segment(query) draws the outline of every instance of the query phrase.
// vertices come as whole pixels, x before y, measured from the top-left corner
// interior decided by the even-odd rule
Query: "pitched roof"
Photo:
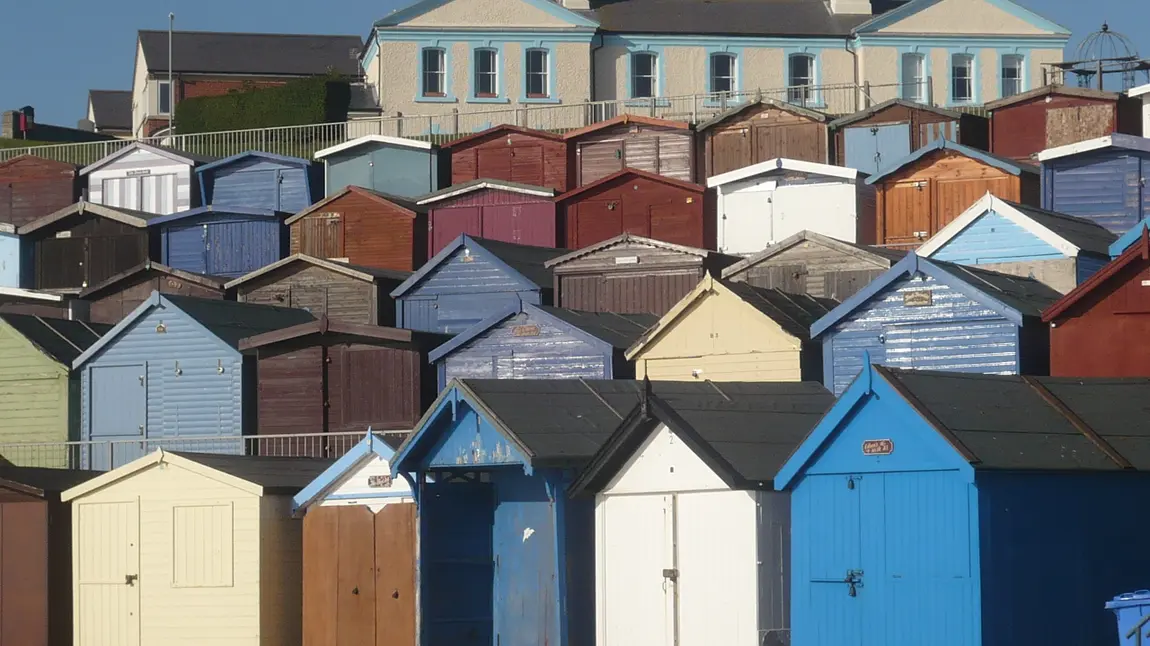
[[[100,129],[131,130],[132,124],[132,92],[128,90],[89,90],[89,101],[95,125]]]
[[[1150,153],[1150,139],[1140,136],[1118,133],[1114,133],[1106,136],[1078,142],[1044,150],[1038,153],[1037,157],[1040,162],[1048,161],[1109,148],[1128,150],[1145,153]]]
[[[172,40],[172,70],[177,73],[199,73],[303,76],[324,75],[330,70],[348,76],[362,76],[358,57],[364,48],[361,37],[353,35],[338,35],[282,34],[175,31]],[[168,31],[140,30],[138,37],[149,72],[168,72]]]
[[[633,168],[624,168],[609,175],[592,182],[568,191],[556,197],[556,202],[562,202],[587,192],[593,191],[604,185],[623,177],[632,176],[657,182],[695,192],[702,193],[706,192],[706,187],[689,182]]]
[[[919,272],[927,275],[991,309],[1018,325],[1023,325],[1026,319],[1040,319],[1043,310],[1062,297],[1057,291],[1034,279],[1004,274],[983,269],[923,258],[911,252],[863,289],[851,296],[811,326],[811,338],[819,336],[875,296],[903,277]]]
[[[490,189],[548,198],[554,197],[556,191],[550,188],[496,179],[480,178],[447,187],[415,198],[417,204],[426,208],[436,208],[432,206],[427,206],[436,202],[479,190]]]
[[[163,297],[233,348],[238,348],[240,340],[261,333],[301,324],[316,320],[313,315],[306,310],[178,295],[164,295]]]
[[[1069,313],[1078,302],[1097,289],[1100,289],[1113,278],[1122,277],[1126,268],[1135,263],[1144,263],[1150,260],[1150,230],[1139,224],[1137,242],[1129,245],[1121,254],[1092,275],[1044,311],[1042,315],[1043,321],[1048,322],[1056,321]]]
[[[279,162],[286,165],[296,166],[304,168],[310,168],[312,164],[312,160],[296,157],[286,156],[273,153],[255,150],[250,150],[212,161],[197,168],[196,172],[201,173],[238,162],[250,158],[259,158]]]
[[[712,0],[705,2],[694,0],[628,0],[621,2],[593,2],[592,7],[602,29],[606,31],[641,34],[682,34],[780,36],[829,36],[846,37],[859,25],[869,19],[869,15],[833,15],[822,0]]]
[[[1139,241],[1143,235],[1143,231],[1150,225],[1150,221],[1142,220],[1136,225],[1121,235],[1109,246],[1108,251],[1111,258],[1116,258],[1132,245]]]
[[[243,284],[266,275],[290,264],[299,263],[305,263],[357,279],[370,282],[377,282],[381,280],[391,281],[396,284],[403,282],[411,276],[412,272],[379,268],[372,268],[319,258],[303,254],[297,253],[227,282],[224,288],[231,290]]]
[[[558,256],[568,253],[568,249],[555,249],[510,243],[474,237],[462,234],[447,245],[402,284],[389,294],[394,298],[398,298],[416,286],[426,277],[432,273],[458,250],[469,245],[473,245],[484,250],[509,269],[519,274],[528,282],[541,289],[551,289],[553,285],[553,273],[546,266],[547,261]]]
[[[791,103],[770,98],[765,98],[751,101],[737,105],[722,112],[707,120],[696,125],[696,131],[703,131],[750,110],[762,106],[774,107],[784,111],[823,123],[829,122],[830,118],[827,114]]]
[[[416,204],[412,199],[380,192],[374,190],[352,185],[348,185],[339,191],[315,203],[285,220],[285,225],[289,225],[313,213],[322,212],[332,202],[349,194],[356,194],[383,203],[389,203],[409,212],[411,216],[427,212],[427,207]]]
[[[900,106],[916,110],[931,112],[958,121],[963,115],[958,112],[934,106],[919,103],[899,98],[895,98],[874,105],[870,107],[834,120],[829,123],[830,128],[837,129],[869,118],[893,106]]]
[[[318,151],[312,156],[317,160],[370,143],[379,143],[411,148],[431,150],[439,147],[427,141],[380,135],[365,135]]]
[[[819,384],[811,382],[782,382],[736,383],[724,382],[719,384],[702,384],[693,392],[669,396],[649,395],[645,406],[639,402],[568,489],[573,493],[595,493],[607,486],[641,448],[645,440],[662,425],[666,425],[734,489],[769,487],[777,471],[834,402],[834,396]]]
[[[722,277],[728,279],[803,242],[809,241],[843,254],[872,261],[877,265],[889,267],[906,256],[906,251],[897,250],[845,242],[811,231],[803,230],[779,242],[769,246],[762,251],[745,258],[723,270]]]
[[[621,243],[635,243],[640,245],[673,251],[702,258],[715,257],[726,258],[734,261],[736,257],[727,255],[711,250],[676,244],[636,235],[627,232],[621,234],[605,240],[570,252],[547,261],[546,266],[552,268]]]
[[[632,123],[667,128],[685,130],[691,129],[691,125],[686,122],[668,120],[626,113],[578,129],[567,132],[563,136],[565,140],[575,139],[587,134],[621,125],[627,125]],[[634,1],[628,0],[628,3]]]
[[[839,178],[853,180],[862,175],[857,169],[846,167],[807,161],[782,158],[774,158],[707,178],[706,186],[712,188],[783,170],[793,171]]]
[[[984,104],[986,110],[992,111],[1037,98],[1053,95],[1062,95],[1113,101],[1117,101],[1121,98],[1121,94],[1087,88],[1081,88],[1062,85],[1047,85],[1032,90]]]
[[[944,139],[937,139],[890,166],[871,176],[866,180],[866,184],[875,184],[932,153],[949,150],[979,161],[1008,173],[1019,175],[1025,173],[1038,174],[1039,169],[1032,165],[1023,163]]]
[[[297,342],[308,337],[330,337],[333,342],[354,339],[364,342],[386,345],[419,345],[425,347],[434,347],[450,340],[451,336],[447,335],[374,325],[354,324],[331,319],[325,314],[317,320],[267,332],[243,339],[239,342],[238,349],[242,351],[257,350],[264,347],[289,342]]]
[[[141,274],[152,272],[172,276],[184,281],[192,282],[205,287],[223,292],[226,278],[194,273],[176,269],[148,259],[134,267],[114,275],[103,281],[80,291],[76,298],[88,300],[97,298],[105,292],[116,291],[122,283],[133,279]]]
[[[923,246],[916,250],[919,255],[929,257],[944,246],[986,213],[993,211],[1018,225],[1070,257],[1076,257],[1079,252],[1105,256],[1115,239],[1114,234],[1094,221],[1023,205],[999,198],[987,192],[984,196],[928,240]]]
[[[472,326],[429,354],[428,361],[435,362],[467,344],[487,331],[520,312],[550,316],[622,352],[639,339],[648,328],[658,322],[658,317],[650,314],[622,314],[578,311],[547,306],[539,306],[520,302],[515,305],[506,307]]]
[[[504,132],[512,132],[535,137],[557,141],[563,141],[565,137],[561,134],[543,130],[539,130],[508,124],[499,124],[473,134],[456,139],[444,144],[444,148],[455,148],[497,134]]]
[[[0,314],[0,319],[31,342],[45,354],[59,363],[70,367],[73,360],[111,329],[110,325],[18,314]]]
[[[373,460],[379,459],[388,463],[394,455],[395,450],[386,436],[382,436],[372,433],[369,429],[364,438],[295,495],[293,499],[293,514],[297,515],[316,503],[320,503],[348,477]],[[395,477],[391,486],[399,491],[389,491],[390,495],[404,494],[411,495],[411,489],[404,478]]]
[[[0,466],[0,488],[7,488],[38,497],[55,497],[49,494],[56,494],[89,480],[101,474],[103,472],[87,470],[8,466]]]
[[[289,213],[272,209],[241,206],[219,205],[221,206],[208,205],[191,208],[163,215],[155,216],[149,221],[149,226],[166,224],[200,216],[217,214],[238,215],[257,217],[286,219]]]
[[[80,169],[80,175],[84,175],[112,163],[136,150],[144,150],[176,162],[192,166],[213,161],[218,158],[167,147],[149,144],[138,141],[133,141],[100,159]]]
[[[19,235],[27,235],[49,226],[67,218],[86,213],[91,213],[137,228],[145,228],[154,220],[163,217],[159,214],[133,210],[119,207],[110,207],[81,200],[56,211],[20,226],[16,229]]]

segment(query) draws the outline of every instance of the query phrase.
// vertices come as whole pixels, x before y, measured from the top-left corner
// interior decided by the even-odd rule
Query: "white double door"
[[[597,607],[599,646],[633,646],[640,644],[655,646],[754,646],[758,645],[756,503],[748,491],[712,491],[683,493],[611,495],[599,497],[597,516],[597,550],[598,574]]]

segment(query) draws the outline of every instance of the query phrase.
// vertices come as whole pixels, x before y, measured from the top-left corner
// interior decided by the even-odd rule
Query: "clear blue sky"
[[[87,89],[130,89],[136,33],[137,29],[167,29],[167,12],[175,11],[177,29],[191,30],[355,34],[366,37],[373,22],[393,9],[410,4],[410,0],[337,0],[327,3],[310,0],[107,0],[33,0],[20,11],[4,11],[5,19],[10,20],[0,41],[0,111],[31,105],[37,109],[37,121],[69,126],[85,116]],[[1022,4],[1071,29],[1074,34],[1066,55],[1071,57],[1079,40],[1108,20],[1112,28],[1131,37],[1142,56],[1150,56],[1150,3],[1146,0],[1021,0]]]

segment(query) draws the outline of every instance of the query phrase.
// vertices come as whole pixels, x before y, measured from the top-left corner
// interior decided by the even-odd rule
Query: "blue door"
[[[493,550],[494,496],[492,484],[468,481],[464,482],[441,482],[424,484],[420,501],[421,533],[420,564],[421,576],[422,645],[427,646],[493,646],[493,595],[494,565]]]
[[[498,503],[495,510],[494,555],[495,568],[494,579],[494,618],[495,644],[502,646],[535,646],[558,642],[560,580],[558,576],[554,513],[563,507],[552,502],[548,493],[548,484],[537,470],[533,476],[527,476],[517,464],[492,473],[496,489]],[[562,494],[563,489],[557,486],[554,490]]]
[[[223,173],[216,177],[213,189],[213,206],[237,206],[266,209],[275,209],[278,201],[279,173],[277,169],[268,169],[264,170],[247,170],[229,173]]]
[[[280,259],[279,247],[280,243],[278,220],[261,218],[257,219],[212,223],[208,228],[208,247],[207,273],[217,276],[228,277],[238,277],[267,265]]]
[[[803,595],[801,586],[795,604],[806,609],[798,614],[794,626],[794,643],[809,646],[863,646],[864,603],[870,590],[866,588],[866,571],[862,553],[861,498],[862,488],[868,483],[858,475],[813,475],[806,478],[802,485],[807,491],[810,509],[815,511],[806,515],[810,520],[806,544],[801,547],[796,543],[795,549],[806,549],[809,566],[809,580],[805,584],[809,594]]]
[[[145,364],[110,366],[93,366],[89,368],[89,411],[88,439],[94,441],[82,457],[85,468],[103,470],[114,468],[138,458],[145,453],[144,441],[147,430],[147,370]]]
[[[844,135],[846,165],[867,174],[874,174],[907,156],[910,152],[910,125],[906,123],[874,126],[860,126],[846,129]]]
[[[165,244],[163,262],[171,267],[185,271],[202,274],[207,272],[207,262],[205,254],[207,226],[202,224],[169,227],[164,240]]]

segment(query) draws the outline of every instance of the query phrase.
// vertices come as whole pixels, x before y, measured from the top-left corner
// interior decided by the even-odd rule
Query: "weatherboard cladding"
[[[27,264],[27,255],[23,253],[21,242],[14,230],[5,230],[6,226],[0,222],[0,287],[18,288],[25,284],[25,280],[30,282],[31,278],[25,268]]]
[[[487,188],[465,192],[459,195],[422,204],[428,211],[429,230],[428,243],[428,256],[433,256],[462,233],[489,240],[545,247],[555,247],[559,241],[555,202],[550,195],[530,195],[493,185]],[[537,186],[524,187],[529,190],[551,193],[550,189]],[[451,191],[453,186],[440,192]]]
[[[302,309],[318,317],[325,315],[332,319],[358,324],[389,325],[395,316],[395,304],[388,294],[402,282],[396,272],[388,276],[368,276],[372,279],[351,276],[317,265],[300,261],[282,266],[266,274],[244,282],[234,288],[236,301]],[[356,271],[361,268],[346,266]]]
[[[571,188],[568,173],[568,146],[561,136],[548,132],[543,132],[505,124],[450,143],[451,175],[451,186],[478,179],[494,179],[546,187],[562,192]]]
[[[822,163],[828,163],[828,118],[820,113],[771,101],[760,101],[736,107],[697,127],[699,142],[697,146],[702,158],[697,167],[700,180],[775,158],[787,158]]]
[[[212,206],[186,211],[186,217],[160,223],[161,245],[161,262],[180,270],[232,278],[239,277],[283,258],[287,251],[289,234],[283,222],[287,213],[247,211],[247,207],[228,208]]]
[[[326,195],[331,196],[348,186],[356,186],[401,197],[414,198],[439,189],[445,183],[448,176],[446,169],[449,156],[436,147],[429,149],[406,146],[386,142],[365,140],[360,145],[327,155],[323,158],[325,175]]]
[[[590,246],[626,232],[671,243],[700,248],[714,248],[716,233],[714,209],[705,187],[655,175],[648,172],[628,168],[614,173],[556,198],[560,215],[566,225],[565,239],[567,246],[577,248]]]
[[[22,242],[32,255],[31,285],[37,289],[79,290],[102,282],[159,255],[159,236],[148,228],[127,224],[87,209],[83,213],[73,212],[53,222],[21,236]],[[116,209],[129,217],[145,219],[156,215]]]
[[[193,178],[193,168],[204,160],[173,151],[181,159],[174,159],[156,152],[160,149],[137,143],[107,157],[84,169],[87,183],[87,200],[95,203],[160,214],[169,214],[201,205],[201,193]]]
[[[412,271],[423,265],[427,257],[427,210],[407,200],[359,187],[346,187],[306,210],[287,219],[290,232],[290,253],[301,253],[320,258],[345,258],[353,264],[404,271]]]
[[[218,208],[232,206],[281,211],[294,213],[305,209],[321,196],[320,182],[312,163],[305,159],[284,157],[254,152],[239,155],[207,165],[197,170],[198,178],[204,202]]]
[[[23,155],[0,164],[0,222],[20,226],[72,204],[80,197],[81,183],[79,179],[77,166],[70,164],[28,155]]]
[[[1108,148],[1047,160],[1042,163],[1042,204],[1044,208],[1091,220],[1120,235],[1150,215],[1150,187],[1146,186],[1146,178],[1150,176],[1150,153],[1121,148]]]
[[[225,299],[224,279],[187,273],[156,263],[148,262],[83,291],[76,297],[89,303],[89,320],[100,323],[115,324],[130,314],[154,292],[209,298]]]
[[[686,123],[639,117],[625,116],[568,133],[565,137],[568,149],[568,165],[574,178],[572,187],[586,186],[627,168],[665,176],[685,182],[694,182],[696,178],[695,134]]]
[[[239,340],[259,333],[313,320],[311,315],[303,311],[171,295],[156,296],[121,324],[119,335],[107,338],[103,345],[75,368],[81,372],[81,439],[139,439],[210,436],[233,439],[253,429],[254,409],[250,387],[253,375],[236,348]],[[142,445],[122,445],[123,452],[112,456],[97,449],[81,457],[89,469],[116,467],[142,455]],[[244,447],[235,439],[194,445],[206,452],[239,453]]]

